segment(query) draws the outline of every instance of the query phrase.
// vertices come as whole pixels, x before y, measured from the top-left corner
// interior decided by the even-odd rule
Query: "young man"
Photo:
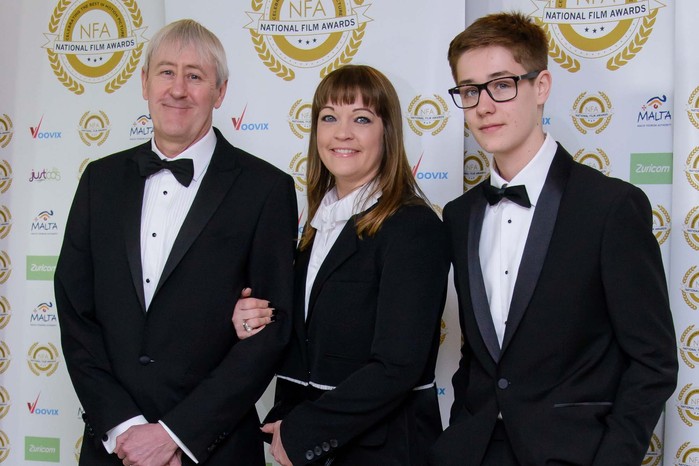
[[[85,435],[79,465],[93,466],[150,465],[260,466],[265,464],[258,417],[254,405],[267,386],[290,334],[290,312],[297,215],[293,179],[269,164],[230,145],[212,125],[213,110],[221,105],[227,86],[228,72],[224,48],[213,34],[194,21],[184,20],[167,25],[152,38],[142,73],[143,96],[147,100],[154,127],[153,141],[90,163],[82,176],[71,210],[55,276],[55,286],[64,355],[75,390],[85,410]],[[240,291],[248,285],[274,302],[278,322],[268,331],[241,343],[228,323]]]
[[[553,79],[547,68],[547,39],[543,30],[519,13],[502,13],[482,17],[455,38],[450,45],[448,58],[457,86],[450,91],[480,146],[494,155],[490,178],[444,207],[444,220],[449,232],[464,342],[460,364],[453,381],[455,399],[449,426],[432,450],[435,466],[460,465],[582,465],[639,466],[665,402],[675,388],[677,365],[674,333],[660,251],[652,232],[651,208],[644,192],[628,183],[607,177],[575,161],[541,126],[543,110]]]

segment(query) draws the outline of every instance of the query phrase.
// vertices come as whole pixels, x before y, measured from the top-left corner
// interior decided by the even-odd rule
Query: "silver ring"
[[[243,328],[244,328],[246,332],[251,332],[253,330],[251,326],[246,322],[248,321],[243,321]]]

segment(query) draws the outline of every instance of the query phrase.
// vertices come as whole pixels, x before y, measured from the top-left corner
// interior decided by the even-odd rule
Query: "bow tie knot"
[[[169,161],[161,159],[158,155],[151,151],[148,152],[150,153],[137,157],[139,172],[142,177],[147,177],[164,169],[169,170],[180,184],[186,187],[190,185],[193,178],[194,168],[192,159],[181,159]]]
[[[531,204],[525,186],[521,185],[509,186],[506,184],[499,188],[494,186],[489,183],[483,185],[485,198],[491,206],[500,202],[504,197],[519,205],[526,208],[530,208]]]

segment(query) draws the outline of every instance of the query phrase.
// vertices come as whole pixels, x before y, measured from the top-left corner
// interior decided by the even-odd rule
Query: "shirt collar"
[[[376,184],[375,180],[366,184],[356,189],[341,199],[338,199],[336,187],[329,190],[325,195],[311,222],[312,227],[319,231],[335,228],[335,223],[348,221],[352,216],[362,212],[377,203],[381,195],[381,191],[373,192]]]
[[[528,196],[532,205],[536,206],[543,187],[551,164],[557,150],[557,144],[553,137],[547,132],[544,142],[532,160],[516,175],[508,182],[498,174],[494,162],[491,168],[491,185],[501,188],[503,184],[513,185],[525,185]]]
[[[188,159],[192,159],[194,167],[193,181],[199,181],[209,164],[212,158],[217,143],[218,142],[212,126],[205,136],[182,152],[173,158],[168,158],[157,148],[154,137],[151,141],[151,149],[162,159],[171,160]]]

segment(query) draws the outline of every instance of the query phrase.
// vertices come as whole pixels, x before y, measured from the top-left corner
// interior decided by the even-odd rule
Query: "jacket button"
[[[331,439],[329,443],[332,448],[337,448],[338,446],[338,441],[335,439]]]
[[[324,452],[328,452],[330,450],[330,446],[328,442],[323,442],[321,445],[322,448]]]
[[[499,388],[504,390],[504,389],[508,388],[509,384],[510,384],[508,380],[505,378],[500,378],[497,383],[497,384]]]
[[[314,449],[314,452],[316,456],[320,456],[323,452],[320,446],[316,446]]]
[[[139,357],[139,363],[144,366],[145,366],[153,362],[149,356],[145,355]]]
[[[315,456],[312,450],[308,450],[305,455],[306,459],[310,461],[314,459],[315,457]]]

